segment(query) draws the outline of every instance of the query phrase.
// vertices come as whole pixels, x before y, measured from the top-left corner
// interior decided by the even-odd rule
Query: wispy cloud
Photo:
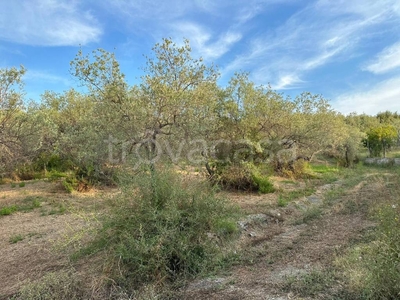
[[[136,1],[122,0],[114,0],[111,5],[113,13],[119,16],[120,21],[127,26],[127,30],[137,35],[149,37],[158,42],[161,38],[168,37],[172,37],[174,41],[179,43],[184,37],[190,40],[193,52],[207,60],[217,60],[228,52],[238,42],[243,39],[244,31],[243,26],[260,12],[262,6],[267,1],[261,0],[250,0],[244,6],[242,0],[223,0],[219,1],[205,0],[196,0],[192,1],[180,0],[161,1],[153,0],[140,0]],[[272,2],[285,2],[294,0],[275,0]]]
[[[385,111],[387,110],[400,112],[400,76],[380,82],[374,87],[368,90],[363,89],[338,96],[333,103],[333,107],[340,112],[347,114],[352,112],[363,113],[373,115],[381,111]]]
[[[0,16],[0,39],[22,44],[45,46],[63,46],[85,44],[98,41],[102,34],[102,30],[98,22],[89,11],[85,11],[76,0],[21,0],[19,1],[2,1]]]
[[[262,35],[257,36],[248,42],[250,48],[247,52],[237,56],[223,68],[223,74],[229,75],[232,71],[240,69],[245,70],[252,70],[253,80],[260,83],[271,82],[273,88],[282,89],[297,87],[301,83],[307,84],[308,80],[303,79],[313,70],[340,59],[345,60],[356,54],[358,45],[380,31],[382,25],[391,22],[396,22],[400,25],[399,19],[396,12],[398,5],[396,0],[374,1],[366,0],[368,4],[360,0],[355,0],[350,3],[343,0],[335,1],[322,0],[313,2],[287,19],[280,27],[271,29],[267,28]]]
[[[386,73],[387,72],[400,67],[400,42],[398,42],[386,48],[376,56],[375,60],[369,63],[364,69],[373,73],[378,74]]]
[[[206,60],[214,60],[219,58],[227,52],[236,43],[241,40],[242,34],[238,32],[230,31],[225,32],[216,37],[212,33],[212,32],[204,27],[199,25],[192,22],[179,22],[173,25],[175,33],[176,38],[180,40],[183,38],[190,38],[191,46],[195,50],[195,54],[202,57]]]
[[[274,86],[275,89],[280,90],[287,89],[296,88],[300,86],[305,82],[299,78],[296,74],[287,74],[285,75],[281,75],[278,82],[275,83]]]

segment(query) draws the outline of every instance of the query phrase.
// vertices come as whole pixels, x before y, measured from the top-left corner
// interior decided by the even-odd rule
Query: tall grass
[[[399,182],[400,176],[396,175],[394,184],[387,184],[386,188],[391,192],[376,200],[377,202],[373,208],[373,215],[377,223],[376,229],[372,237],[373,241],[368,243],[360,244],[350,249],[346,256],[338,260],[340,266],[344,269],[348,283],[347,292],[351,295],[350,298],[365,299],[400,299],[400,186]]]

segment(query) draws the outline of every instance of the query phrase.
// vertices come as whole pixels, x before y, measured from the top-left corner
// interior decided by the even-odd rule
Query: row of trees
[[[137,166],[144,162],[154,164],[157,159],[168,159],[176,163],[186,160],[204,164],[212,176],[220,164],[214,163],[232,164],[239,163],[268,164],[278,171],[292,169],[298,160],[311,160],[316,153],[325,152],[339,159],[345,165],[350,166],[353,162],[363,139],[373,155],[379,155],[399,140],[400,116],[389,112],[379,114],[375,117],[353,114],[346,117],[334,111],[322,96],[304,93],[292,99],[273,90],[268,86],[258,86],[251,82],[247,74],[239,73],[234,75],[226,87],[218,86],[219,71],[212,65],[207,65],[200,59],[192,58],[190,45],[187,39],[183,46],[178,46],[167,38],[155,46],[145,68],[145,72],[140,83],[132,86],[128,84],[114,55],[103,50],[97,50],[87,55],[80,51],[71,63],[71,72],[87,90],[83,93],[72,89],[61,94],[46,91],[39,102],[27,104],[24,99],[22,78],[25,72],[24,67],[0,69],[0,170],[4,176],[16,170],[29,169],[63,168],[74,170],[78,176],[108,181],[115,166],[128,161]]]

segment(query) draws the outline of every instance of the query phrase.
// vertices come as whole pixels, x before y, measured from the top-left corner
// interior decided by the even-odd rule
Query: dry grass
[[[355,173],[351,184],[345,180],[339,185],[334,185],[332,191],[317,186],[316,191],[319,197],[329,196],[322,206],[321,217],[312,219],[308,223],[295,225],[295,220],[302,216],[302,211],[294,205],[283,208],[277,208],[278,193],[262,195],[254,193],[241,193],[223,192],[231,201],[239,205],[246,214],[263,213],[268,215],[267,222],[260,224],[252,224],[242,236],[238,248],[243,251],[241,264],[233,268],[229,275],[224,274],[217,288],[208,289],[182,290],[181,299],[261,299],[271,297],[282,297],[276,299],[301,299],[296,294],[300,285],[318,277],[314,271],[323,277],[325,270],[331,270],[335,256],[341,254],[355,241],[362,239],[366,231],[376,225],[367,216],[370,211],[371,204],[384,199],[389,199],[391,191],[388,187],[395,184],[392,172],[372,169],[364,175]],[[118,193],[117,189],[93,190],[87,193],[76,193],[68,194],[59,189],[59,182],[26,182],[25,187],[13,187],[9,184],[0,185],[0,207],[22,203],[28,197],[33,196],[42,198],[41,207],[27,212],[17,212],[7,216],[0,216],[0,282],[0,299],[6,299],[30,281],[41,278],[46,274],[70,270],[71,264],[69,254],[84,243],[89,229],[95,227],[98,213],[104,212],[106,200]],[[156,291],[150,287],[136,295],[129,295],[115,286],[111,289],[105,288],[105,282],[110,282],[106,270],[101,269],[103,254],[73,262],[74,270],[79,278],[84,278],[84,284],[88,297],[95,299],[128,299],[132,297],[156,298]],[[302,190],[306,186],[304,182],[272,177],[272,179],[281,192]],[[68,209],[62,214],[43,214],[43,210],[49,211],[61,203]],[[278,220],[268,213],[272,210],[277,210],[282,215]],[[324,300],[324,294],[318,295],[312,298]],[[12,237],[20,237],[17,242],[11,244]],[[291,285],[287,284],[288,277],[292,280]]]
[[[20,205],[28,197],[38,197],[42,199],[41,206],[28,212],[16,212],[7,216],[0,216],[0,258],[0,299],[5,299],[15,293],[25,284],[29,281],[40,278],[47,273],[65,268],[70,264],[68,252],[60,250],[66,243],[70,243],[75,234],[79,233],[92,225],[85,210],[94,212],[93,208],[101,205],[105,194],[113,195],[116,190],[102,191],[92,191],[86,194],[75,193],[71,195],[64,192],[59,188],[59,183],[38,181],[36,182],[27,182],[24,187],[13,187],[9,184],[0,185],[0,208],[9,205]],[[10,242],[14,236],[21,236],[22,240],[15,243]],[[67,209],[61,213],[57,213],[60,204],[64,205]]]

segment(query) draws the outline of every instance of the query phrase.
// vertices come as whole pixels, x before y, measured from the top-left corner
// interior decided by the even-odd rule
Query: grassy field
[[[344,169],[326,162],[310,166],[305,179],[271,178],[276,191],[271,194],[228,192],[205,192],[190,184],[201,179],[201,175],[173,184],[174,180],[162,178],[153,185],[127,183],[124,188],[93,189],[84,193],[67,193],[59,180],[43,180],[3,183],[0,187],[0,299],[350,299],[399,299],[400,265],[400,169],[358,165],[352,169]],[[145,195],[154,195],[154,187],[163,187],[172,193],[154,198]],[[168,270],[162,263],[167,257]],[[206,260],[211,267],[202,266]],[[186,257],[185,253],[197,254]]]

